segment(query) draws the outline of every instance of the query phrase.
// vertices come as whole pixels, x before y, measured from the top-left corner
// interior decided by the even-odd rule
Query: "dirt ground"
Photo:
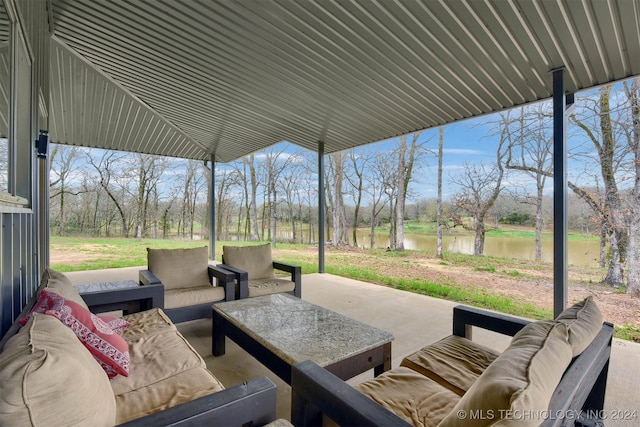
[[[514,296],[533,305],[543,307],[553,307],[553,281],[548,277],[531,278],[514,280],[513,278],[503,277],[494,273],[473,271],[465,267],[445,266],[437,264],[431,260],[424,261],[431,269],[460,283],[466,283]],[[640,328],[640,298],[635,298],[628,294],[619,292],[607,285],[590,283],[580,280],[576,273],[569,270],[569,277],[568,302],[572,303],[581,300],[590,295],[596,300],[605,320],[619,326],[628,325]],[[537,271],[528,271],[526,275],[536,275]]]

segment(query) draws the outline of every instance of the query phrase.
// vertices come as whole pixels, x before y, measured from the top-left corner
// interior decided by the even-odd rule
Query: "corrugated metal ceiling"
[[[640,74],[640,0],[488,0],[484,1],[412,0],[349,1],[343,0],[294,1],[290,0],[171,0],[157,1],[51,0],[54,32],[52,47],[52,141],[63,143],[207,160],[214,153],[218,161],[226,162],[286,140],[315,151],[322,140],[328,153],[497,111],[552,96],[551,70],[566,66],[566,85],[568,93]]]

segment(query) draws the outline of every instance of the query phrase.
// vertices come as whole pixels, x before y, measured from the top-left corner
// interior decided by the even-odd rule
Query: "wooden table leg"
[[[376,377],[386,371],[391,370],[391,342],[390,342],[383,345],[383,363],[374,367],[374,375]]]
[[[224,323],[225,321],[214,309],[212,317],[212,354],[215,356],[219,356],[224,355],[226,350],[225,346],[225,342]]]

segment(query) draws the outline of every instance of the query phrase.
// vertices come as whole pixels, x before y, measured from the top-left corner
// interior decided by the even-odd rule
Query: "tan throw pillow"
[[[602,327],[603,319],[602,315],[592,297],[590,296],[585,299],[566,309],[555,319],[567,325],[569,337],[568,340],[573,352],[574,357],[580,354],[586,348],[599,332]]]
[[[111,426],[115,424],[116,416],[116,404],[112,389],[106,374],[90,353],[79,341],[73,331],[52,316],[36,313],[20,331],[8,341],[0,358],[0,424],[17,426],[26,425],[49,427],[75,425],[98,426]]]
[[[155,249],[147,248],[148,254],[148,268],[154,275],[160,279],[166,289],[172,289],[196,287],[210,285],[208,271],[208,248],[206,247],[178,249]]]
[[[244,246],[233,246],[223,245],[223,251],[224,263],[233,267],[246,271],[250,280],[252,280],[275,277],[272,261],[271,248],[270,242],[262,245]]]
[[[45,287],[64,298],[75,302],[88,310],[88,307],[71,282],[64,274],[48,268],[46,268],[41,277],[41,283],[46,282]]]
[[[496,425],[503,426],[538,426],[544,419],[536,418],[534,414],[544,414],[547,409],[552,395],[564,372],[572,359],[572,352],[567,340],[567,326],[553,321],[537,321],[529,324],[515,335],[510,345],[484,372],[464,395],[455,407],[438,426],[450,426],[479,427]]]

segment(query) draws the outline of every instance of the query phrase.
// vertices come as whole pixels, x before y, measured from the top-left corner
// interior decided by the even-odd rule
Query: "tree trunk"
[[[251,154],[249,158],[250,177],[251,185],[251,201],[250,205],[251,215],[251,240],[258,241],[260,238],[258,234],[257,206],[257,187],[258,185],[254,160],[254,154]]]
[[[628,278],[627,293],[640,298],[640,249],[638,246],[640,243],[637,237],[633,237],[630,242],[628,256]],[[636,195],[634,195],[634,214],[636,219],[631,221],[630,230],[632,236],[640,236],[640,223],[637,219],[640,214],[640,198],[637,197],[638,191],[635,191]]]
[[[395,226],[396,236],[394,249],[400,251],[404,251],[404,210],[405,190],[405,184],[404,186],[406,170],[405,162],[406,146],[406,136],[401,136],[398,152],[397,179],[398,193],[395,212],[396,220]]]
[[[484,219],[480,219],[482,220],[476,221],[475,228],[474,252],[474,256],[479,256],[483,255],[484,248],[485,232],[485,228]]]
[[[443,161],[444,127],[440,127],[439,132],[438,159],[437,205],[437,211],[436,215],[437,225],[437,238],[436,257],[442,259],[443,257],[443,246],[442,223],[442,183]]]
[[[542,259],[542,241],[543,219],[543,196],[544,184],[540,185],[540,183],[542,176],[538,174],[537,179],[538,183],[536,204],[535,233],[535,249],[536,247],[535,260],[540,262]]]
[[[618,287],[622,284],[624,279],[623,274],[623,265],[621,261],[621,252],[618,243],[619,241],[614,230],[609,232],[609,238],[611,257],[608,270],[604,282],[614,287]]]
[[[606,262],[607,258],[606,253],[607,233],[606,229],[605,224],[601,224],[600,231],[600,236],[599,243],[600,241],[599,249],[600,247],[599,254],[599,264],[600,268],[606,267]]]
[[[640,78],[636,77],[632,82],[629,88],[625,86],[625,90],[630,103],[633,131],[632,129],[630,143],[634,156],[634,165],[635,175],[634,185],[631,196],[631,211],[628,255],[628,264],[627,293],[640,298]]]

